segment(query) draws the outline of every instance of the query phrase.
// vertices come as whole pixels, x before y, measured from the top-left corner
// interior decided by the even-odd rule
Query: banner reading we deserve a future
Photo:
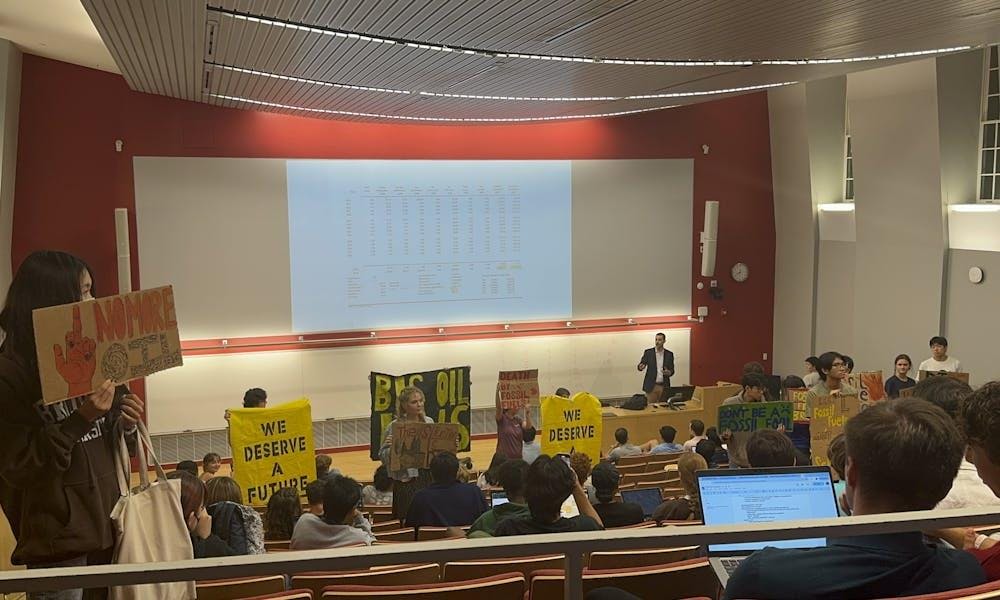
[[[316,477],[315,455],[310,402],[306,397],[294,401],[266,408],[246,408],[230,409],[229,431],[233,457],[234,478],[243,490],[244,501],[251,506],[265,506],[271,496],[281,488],[293,487],[302,495],[307,484]]]

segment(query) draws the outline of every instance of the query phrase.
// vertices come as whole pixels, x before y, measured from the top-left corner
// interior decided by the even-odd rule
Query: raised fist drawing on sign
[[[66,347],[65,356],[62,348],[58,343],[53,346],[56,370],[69,385],[68,396],[73,397],[85,395],[91,391],[92,385],[92,379],[96,369],[96,345],[93,339],[83,336],[79,307],[73,307],[73,322],[72,329],[66,333],[65,338]]]

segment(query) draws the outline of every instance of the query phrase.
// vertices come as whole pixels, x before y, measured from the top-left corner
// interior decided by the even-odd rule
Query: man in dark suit
[[[645,371],[643,389],[650,404],[659,402],[664,391],[670,389],[670,378],[674,372],[674,356],[672,352],[664,348],[665,340],[665,333],[656,333],[655,338],[655,347],[645,350],[637,367],[638,371]]]

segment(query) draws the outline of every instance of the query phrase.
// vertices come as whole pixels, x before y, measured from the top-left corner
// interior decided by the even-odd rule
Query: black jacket
[[[86,399],[81,397],[44,406],[38,378],[6,355],[0,355],[0,502],[17,541],[11,559],[14,564],[36,564],[60,561],[111,548],[115,539],[110,515],[120,496],[115,468],[113,427],[120,415],[121,398],[129,391],[123,386],[117,386],[112,410],[92,424],[75,411]]]
[[[655,348],[649,348],[644,351],[639,363],[647,365],[644,371],[644,380],[642,388],[644,392],[651,392],[656,384],[657,372],[657,364]],[[672,372],[675,370],[674,361],[674,355],[670,350],[664,349],[664,357],[663,366]],[[664,376],[663,385],[665,391],[669,391],[670,383],[670,377]]]

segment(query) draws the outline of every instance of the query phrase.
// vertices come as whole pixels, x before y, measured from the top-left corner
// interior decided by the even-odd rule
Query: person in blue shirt
[[[674,442],[677,431],[673,426],[667,425],[660,428],[659,432],[663,442],[653,447],[650,452],[653,454],[676,453],[685,451],[684,445]]]
[[[475,484],[458,482],[457,477],[459,465],[456,455],[449,452],[441,452],[433,457],[430,464],[430,470],[433,482],[430,486],[418,491],[413,497],[405,521],[406,527],[437,526],[469,526],[488,510],[485,498],[480,490]]]

